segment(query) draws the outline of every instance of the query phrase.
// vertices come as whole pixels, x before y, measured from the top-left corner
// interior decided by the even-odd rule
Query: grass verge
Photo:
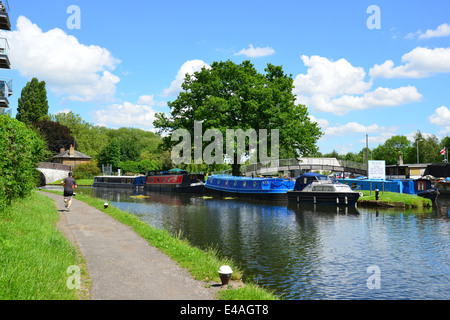
[[[379,201],[387,203],[393,205],[399,205],[400,207],[403,202],[405,208],[416,208],[420,209],[425,208],[432,208],[432,200],[428,199],[414,195],[404,194],[400,193],[384,192],[384,195],[381,191],[379,194]],[[375,201],[375,191],[372,192],[364,190],[363,193],[363,197],[361,197],[362,203],[367,200],[370,201]]]
[[[94,181],[94,179],[77,179],[77,185],[80,186],[92,186]],[[65,179],[61,179],[57,181],[49,184],[50,185],[56,185],[61,186],[61,182]]]
[[[33,191],[31,195],[23,199],[16,200],[4,211],[0,213],[0,300],[79,300],[78,291],[69,289],[67,282],[70,276],[66,270],[71,266],[80,266],[80,261],[77,251],[56,227],[60,215],[51,199]]]
[[[171,235],[168,231],[155,228],[140,220],[135,216],[127,212],[124,212],[110,205],[107,209],[104,209],[104,200],[91,197],[85,195],[77,194],[76,199],[82,201],[95,208],[109,215],[118,221],[133,228],[135,232],[148,241],[150,245],[154,246],[174,260],[182,267],[187,269],[193,278],[204,281],[206,287],[209,282],[221,282],[217,271],[223,265],[230,265],[233,271],[231,280],[241,280],[243,273],[239,266],[230,259],[221,257],[214,248],[203,250],[190,245],[188,241],[181,239],[180,235]],[[220,290],[217,297],[222,300],[279,300],[280,298],[271,291],[260,287],[255,284],[249,284],[235,289],[230,286],[228,290]],[[47,190],[42,190],[44,191],[59,194],[63,192]]]

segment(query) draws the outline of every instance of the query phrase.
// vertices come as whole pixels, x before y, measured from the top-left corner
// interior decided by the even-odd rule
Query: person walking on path
[[[77,186],[76,181],[72,176],[72,172],[69,172],[67,177],[60,183],[64,185],[64,198],[65,206],[67,209],[67,211],[70,211],[70,207],[71,207],[74,190]]]

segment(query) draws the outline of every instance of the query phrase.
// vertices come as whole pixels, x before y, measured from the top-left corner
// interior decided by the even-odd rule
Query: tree
[[[113,168],[113,170],[117,170],[119,168],[120,164],[120,146],[118,140],[115,138],[111,140],[111,142],[105,147],[107,148],[103,149],[99,156],[100,163],[103,164],[108,165],[106,164],[111,164]]]
[[[108,137],[106,133],[108,129],[94,125],[83,120],[81,116],[72,112],[66,113],[59,113],[52,116],[52,120],[57,122],[70,128],[71,131],[77,142],[77,150],[96,159],[97,159],[100,152],[102,150],[108,145],[110,139]]]
[[[47,116],[49,108],[47,98],[46,84],[44,81],[40,81],[36,78],[33,78],[30,82],[29,81],[23,89],[22,88],[21,96],[18,100],[18,113],[17,111],[16,119],[25,123],[28,124],[41,120]]]
[[[397,164],[397,162],[399,155],[402,155],[403,159],[410,153],[412,148],[411,143],[406,136],[398,136],[398,135],[390,138],[383,144],[379,146],[373,150],[373,158],[376,160],[385,160],[387,165],[393,165]]]
[[[48,120],[42,120],[37,122],[33,123],[33,127],[37,128],[44,138],[47,143],[48,150],[55,154],[60,153],[61,148],[69,149],[71,144],[76,150],[78,147],[76,141],[71,131],[68,127],[57,122],[52,121]]]
[[[279,145],[282,155],[290,157],[295,157],[301,154],[305,155],[317,152],[316,142],[322,134],[317,124],[309,120],[307,109],[304,105],[295,105],[295,96],[292,92],[294,79],[283,72],[282,67],[268,64],[264,74],[259,73],[249,61],[245,61],[238,65],[229,60],[225,62],[214,62],[210,68],[205,68],[191,75],[187,74],[182,85],[183,90],[174,101],[167,103],[171,109],[170,118],[161,112],[157,114],[154,124],[161,132],[172,133],[179,129],[185,129],[194,137],[194,122],[202,122],[202,134],[209,129],[217,129],[225,138],[227,129],[236,131],[240,129],[244,131],[266,129],[267,133],[266,145],[271,145],[273,128],[279,130]],[[234,151],[232,167],[233,175],[239,175],[240,161]],[[169,135],[164,138],[165,147],[169,149],[176,144]],[[245,155],[249,156],[249,140],[245,139]],[[225,155],[227,147],[225,142],[222,146]],[[203,142],[203,149],[209,143]],[[263,147],[258,144],[258,148]]]

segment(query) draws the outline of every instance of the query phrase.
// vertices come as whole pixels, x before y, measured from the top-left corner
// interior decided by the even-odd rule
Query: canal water
[[[153,227],[165,229],[174,234],[180,234],[192,244],[201,248],[214,247],[223,255],[231,258],[242,266],[245,271],[245,277],[257,281],[259,285],[266,286],[287,299],[450,299],[450,221],[450,198],[439,199],[432,209],[423,211],[363,208],[338,208],[334,206],[315,205],[301,206],[289,203],[252,202],[228,198],[204,197],[200,195],[187,195],[156,193],[126,189],[78,188],[77,192],[91,195],[105,200],[124,211],[128,211]]]

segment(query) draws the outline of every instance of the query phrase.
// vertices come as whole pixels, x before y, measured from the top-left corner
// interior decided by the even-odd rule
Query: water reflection
[[[275,203],[227,198],[206,197],[193,195],[154,193],[131,189],[78,188],[78,192],[87,193],[111,202],[115,206],[134,214],[152,226],[165,229],[172,233],[182,233],[192,244],[202,248],[213,246],[224,255],[231,257],[246,269],[245,277],[251,276],[262,285],[266,285],[288,299],[448,299],[450,291],[450,274],[448,263],[450,256],[450,236],[448,223],[450,199],[439,199],[433,209],[421,211],[390,209],[373,209],[316,205],[298,205],[294,203]],[[367,270],[374,265],[380,268],[381,289],[369,289],[366,282],[371,275]]]

